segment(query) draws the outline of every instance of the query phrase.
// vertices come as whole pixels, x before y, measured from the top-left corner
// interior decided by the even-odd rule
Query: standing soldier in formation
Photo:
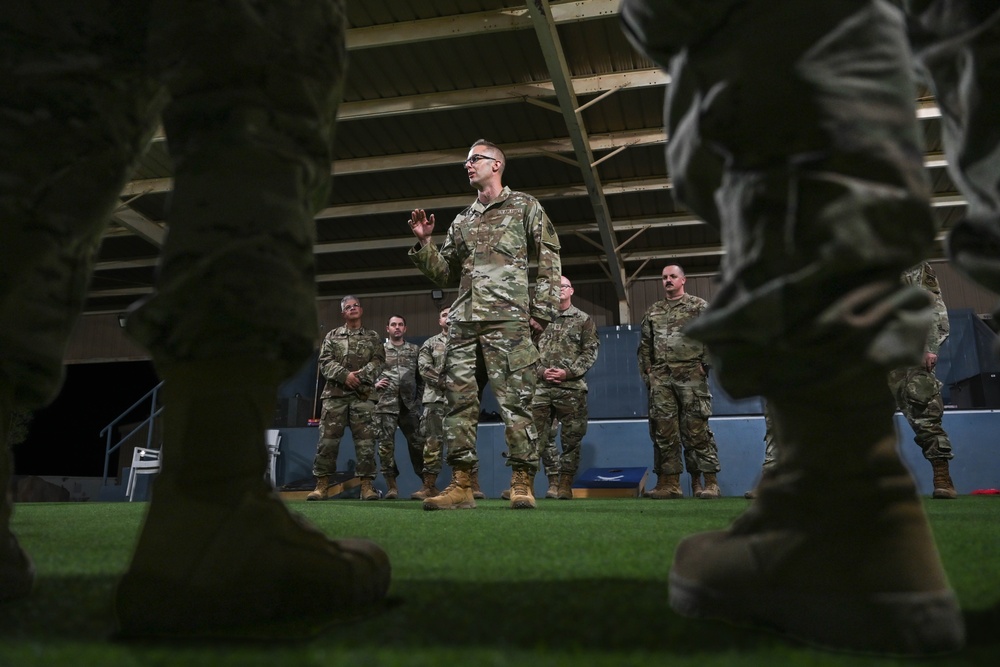
[[[376,475],[375,450],[375,404],[373,400],[374,384],[385,362],[385,349],[379,333],[362,327],[363,309],[355,296],[345,296],[341,302],[344,325],[330,331],[323,340],[319,357],[320,372],[327,382],[322,394],[323,404],[319,429],[320,435],[312,470],[316,480],[316,488],[307,495],[307,500],[325,500],[330,483],[330,476],[336,472],[340,441],[349,423],[355,445],[357,460],[357,474],[361,480],[361,500],[377,500],[379,496],[372,483]]]
[[[440,309],[439,320],[440,332],[426,340],[420,347],[418,353],[418,371],[423,382],[423,412],[420,423],[420,429],[424,444],[421,475],[423,486],[411,495],[412,499],[423,500],[437,495],[439,491],[436,486],[437,478],[441,471],[444,446],[443,421],[447,407],[446,398],[446,378],[445,369],[449,307]]]
[[[573,287],[569,279],[562,275],[560,282],[559,312],[555,320],[541,332],[538,342],[540,361],[538,365],[538,381],[532,403],[532,407],[539,443],[549,443],[560,421],[562,425],[561,439],[562,453],[558,461],[558,481],[555,496],[560,499],[572,499],[572,484],[579,467],[581,441],[587,430],[588,419],[586,374],[597,359],[599,344],[596,328],[591,317],[572,304]],[[556,480],[550,477],[549,486]]]
[[[654,471],[657,475],[657,485],[648,495],[655,499],[683,498],[679,478],[683,468],[681,454],[683,444],[684,463],[691,477],[693,496],[706,499],[719,498],[720,492],[716,478],[719,470],[718,448],[708,422],[712,409],[712,399],[708,385],[707,351],[705,345],[683,334],[681,330],[704,311],[707,305],[705,300],[685,292],[686,276],[681,266],[667,265],[661,272],[666,298],[650,306],[642,320],[638,360],[640,372],[649,392],[649,421],[654,450]]]
[[[409,254],[416,266],[438,286],[459,288],[449,316],[447,376],[448,413],[444,422],[449,462],[453,471],[452,483],[440,495],[424,500],[425,510],[475,508],[472,492],[472,472],[478,461],[475,448],[480,404],[480,390],[487,378],[500,404],[511,469],[511,509],[535,508],[532,486],[538,458],[537,439],[530,406],[535,384],[535,365],[539,355],[530,337],[530,319],[546,325],[554,318],[558,303],[558,278],[561,272],[558,238],[554,226],[535,197],[503,187],[502,176],[507,161],[502,149],[490,142],[480,139],[473,144],[463,165],[471,185],[478,193],[475,201],[454,219],[440,248],[431,242],[435,218],[421,209],[413,210],[408,224],[419,241]],[[529,291],[529,264],[538,265],[533,300]]]
[[[397,482],[398,470],[395,460],[395,434],[397,427],[403,432],[407,445],[408,455],[416,475],[421,476],[423,452],[423,438],[419,431],[421,409],[422,381],[417,368],[418,345],[405,341],[406,319],[400,315],[391,315],[386,328],[389,339],[384,343],[385,353],[385,363],[381,375],[375,384],[378,396],[375,424],[381,470],[387,484],[386,500],[398,498]]]
[[[923,288],[933,300],[934,320],[927,339],[922,364],[893,369],[888,375],[889,386],[898,407],[915,433],[914,439],[933,468],[933,499],[955,499],[957,494],[950,476],[949,460],[953,458],[951,443],[942,425],[944,407],[940,389],[942,385],[934,373],[940,348],[950,333],[948,316],[936,275],[929,263],[925,261],[903,272],[903,283]]]

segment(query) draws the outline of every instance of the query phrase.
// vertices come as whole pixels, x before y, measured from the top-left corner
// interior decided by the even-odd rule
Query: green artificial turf
[[[680,617],[668,609],[666,580],[672,553],[683,535],[726,526],[749,503],[728,497],[717,501],[584,500],[540,502],[536,512],[513,512],[500,500],[481,501],[476,511],[424,512],[415,501],[292,503],[293,507],[334,537],[363,536],[376,540],[391,555],[394,579],[386,609],[376,616],[333,628],[315,639],[294,643],[125,643],[112,641],[111,597],[117,574],[124,569],[146,505],[117,503],[20,504],[15,508],[14,529],[34,559],[40,576],[30,599],[0,605],[0,666],[69,665],[74,667],[170,665],[228,667],[267,665],[376,667],[380,665],[462,667],[581,665],[664,667],[876,665],[913,664],[909,661],[825,653],[758,632],[713,621],[694,621]],[[969,646],[958,655],[918,661],[923,665],[1000,665],[1000,497],[963,497],[955,501],[928,501],[926,505],[949,575],[961,599],[968,624]]]

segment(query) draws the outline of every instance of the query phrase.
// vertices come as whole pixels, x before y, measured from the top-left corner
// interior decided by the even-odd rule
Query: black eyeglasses
[[[474,154],[463,162],[463,165],[471,163],[475,164],[482,160],[492,160],[496,161],[498,159],[487,156],[479,154]]]

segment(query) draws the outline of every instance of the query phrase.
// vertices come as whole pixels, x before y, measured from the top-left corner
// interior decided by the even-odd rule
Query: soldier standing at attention
[[[479,391],[488,379],[500,405],[511,469],[511,509],[534,509],[533,480],[538,461],[537,436],[530,405],[535,385],[535,365],[539,355],[531,339],[529,321],[533,319],[543,327],[555,317],[558,301],[558,278],[561,272],[558,238],[554,227],[536,198],[501,185],[507,157],[497,145],[480,139],[473,144],[463,164],[471,186],[479,192],[475,201],[454,219],[440,248],[431,241],[435,220],[421,209],[414,210],[408,224],[419,241],[409,254],[417,267],[439,287],[458,287],[458,295],[451,306],[446,371],[448,413],[444,421],[449,463],[453,470],[453,480],[441,495],[424,500],[425,510],[475,508],[471,475],[478,461],[475,447],[480,406]],[[529,294],[529,263],[538,264],[534,300]]]
[[[385,353],[385,365],[375,387],[378,392],[378,400],[376,406],[376,429],[381,470],[388,487],[385,499],[394,499],[398,497],[397,483],[398,471],[395,461],[395,432],[398,426],[402,431],[407,443],[409,457],[415,473],[420,476],[422,467],[423,449],[423,438],[419,432],[419,425],[421,409],[422,382],[417,369],[418,345],[405,341],[406,319],[400,315],[391,315],[387,325],[388,340],[384,343]]]
[[[929,263],[925,261],[905,271],[902,275],[903,283],[923,288],[932,297],[934,318],[927,340],[922,364],[894,369],[888,375],[889,386],[898,407],[915,433],[915,441],[933,468],[933,488],[932,497],[938,499],[955,499],[957,494],[950,476],[949,461],[953,457],[951,443],[941,423],[944,408],[940,390],[942,385],[934,373],[940,348],[950,333],[949,320],[936,275]]]
[[[597,359],[599,344],[596,328],[591,317],[572,304],[573,287],[569,279],[562,275],[560,279],[559,312],[555,320],[541,332],[538,342],[540,357],[537,373],[538,381],[532,403],[532,410],[540,444],[550,442],[550,430],[554,436],[556,425],[562,423],[561,443],[562,452],[558,462],[558,482],[555,495],[558,499],[572,499],[572,484],[579,467],[581,441],[587,430],[588,421],[586,372],[591,368]],[[549,478],[550,488],[555,479]]]
[[[319,357],[320,372],[326,379],[320,425],[320,437],[313,465],[316,486],[306,500],[325,500],[330,483],[329,476],[336,472],[340,441],[349,423],[354,441],[357,459],[357,473],[361,480],[361,500],[377,500],[379,496],[372,485],[376,474],[373,386],[385,362],[385,349],[379,333],[362,327],[363,309],[355,296],[346,296],[341,301],[344,325],[330,331],[323,340]]]
[[[716,441],[708,423],[712,410],[712,398],[708,387],[705,345],[681,333],[682,328],[700,315],[708,305],[704,299],[685,293],[686,276],[681,266],[667,265],[661,272],[666,298],[654,304],[647,310],[642,321],[638,360],[640,372],[649,392],[649,422],[654,451],[654,471],[657,475],[657,484],[648,496],[655,499],[670,499],[684,497],[678,480],[682,471],[681,448],[683,444],[684,462],[692,480],[693,496],[707,499],[718,498],[720,494],[716,476],[720,468]]]

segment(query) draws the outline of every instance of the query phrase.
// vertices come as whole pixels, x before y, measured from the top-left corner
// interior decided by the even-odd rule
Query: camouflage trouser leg
[[[951,443],[942,425],[944,409],[941,393],[941,383],[934,374],[922,366],[891,370],[888,376],[889,388],[895,398],[897,406],[907,420],[915,434],[914,440],[921,449],[925,458],[929,460],[953,458]]]
[[[558,464],[555,468],[556,472],[573,475],[578,472],[582,438],[586,434],[588,422],[587,401],[587,391],[546,386],[536,390],[533,406],[536,425],[545,423],[544,414],[552,415],[551,437],[547,439],[554,443],[555,425],[561,423],[561,437],[562,453],[558,457]],[[544,434],[539,430],[540,443],[546,439]]]
[[[901,286],[900,273],[926,256],[936,232],[913,101],[914,80],[902,16],[891,4],[836,0],[819,4],[768,0],[747,0],[738,4],[734,15],[676,58],[666,59],[673,81],[668,90],[668,165],[678,196],[701,217],[720,226],[726,250],[722,286],[707,310],[686,332],[708,344],[721,383],[733,397],[800,395],[803,388],[841,387],[863,376],[866,393],[886,390],[875,379],[892,368],[912,364],[921,357],[930,317],[929,300],[918,288]],[[760,30],[781,32],[782,39],[760,40]],[[766,95],[740,94],[750,90],[768,90]],[[863,77],[856,71],[865,62]]]
[[[380,470],[384,477],[397,477],[399,473],[395,460],[395,435],[399,419],[399,415],[391,413],[377,413],[374,417],[374,421]]]
[[[943,138],[949,173],[966,200],[966,216],[954,226],[949,235],[949,253],[955,265],[978,282],[996,292],[1000,292],[1000,134],[997,130],[997,111],[1000,107],[1000,7],[997,3],[974,0],[907,0],[910,35],[916,58],[933,90],[942,115]],[[1000,307],[993,313],[1000,318]]]
[[[769,405],[765,400],[764,407],[765,433],[764,438],[765,446],[763,468],[768,468],[774,465],[777,459],[777,447],[775,442],[773,420]]]
[[[447,367],[447,395],[449,410],[444,422],[449,464],[454,468],[468,470],[478,462],[475,446],[480,404],[478,392],[477,369],[481,359],[500,407],[504,423],[509,465],[534,472],[537,468],[536,430],[532,422],[530,406],[535,384],[534,365],[538,358],[537,350],[531,342],[527,322],[455,322],[449,328]]]
[[[424,442],[422,474],[439,475],[441,471],[444,452],[443,422],[447,407],[445,403],[430,403],[425,404],[420,426]]]
[[[317,329],[314,271],[315,211],[328,202],[333,129],[344,76],[344,9],[342,1],[279,3],[205,3],[194,0],[155,0],[149,48],[172,95],[162,117],[175,167],[168,221],[171,229],[164,246],[155,294],[129,317],[127,331],[150,349],[158,363],[217,358],[264,359],[283,363],[288,374],[295,372],[312,351]],[[219,49],[218,34],[232,35],[225,48]]]
[[[354,396],[324,398],[320,426],[320,437],[313,465],[313,474],[318,477],[333,474],[337,469],[337,457],[339,450],[339,445],[347,426],[350,426],[357,458],[357,476],[365,478],[374,478],[376,473],[375,454],[375,403],[370,400],[360,400]]]
[[[555,414],[554,406],[552,405],[549,387],[538,383],[531,405],[532,415],[538,437],[537,442],[540,448],[539,457],[544,474],[550,478],[558,475],[560,471],[558,458],[559,454],[556,442],[558,433],[559,421]]]
[[[677,396],[669,379],[651,376],[649,391],[649,426],[653,449],[653,472],[658,475],[669,475],[682,473],[684,469],[681,459],[681,443],[678,419],[679,409]]]
[[[420,477],[423,467],[423,460],[424,440],[420,426],[420,413],[401,405],[398,423],[407,444],[407,450],[412,469],[416,475]]]
[[[149,74],[144,53],[148,10],[143,3],[107,3],[90,0],[66,0],[61,7],[48,3],[0,2],[0,151],[5,157],[0,169],[0,382],[10,383],[13,406],[38,407],[53,399],[61,386],[66,342],[83,304],[100,237],[132,169],[156,126],[158,113],[166,101],[162,86]]]

